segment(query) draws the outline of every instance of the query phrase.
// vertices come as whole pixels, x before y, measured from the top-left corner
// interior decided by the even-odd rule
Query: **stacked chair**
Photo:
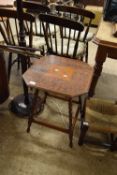
[[[117,103],[113,101],[104,99],[95,98],[91,98],[86,101],[86,106],[82,112],[81,117],[81,124],[80,131],[79,142],[78,140],[79,145],[83,145],[87,138],[86,136],[88,131],[89,133],[90,131],[94,133],[99,132],[97,133],[102,133],[108,136],[109,136],[110,143],[106,142],[106,143],[102,141],[101,143],[92,142],[95,144],[97,144],[105,146],[111,149],[112,150],[117,150],[117,141],[116,137],[117,131]],[[91,143],[91,138],[87,140],[87,142]]]
[[[33,31],[36,36],[40,36],[40,38],[38,37],[40,40],[40,42],[43,42],[44,38],[43,39],[44,34],[43,32],[42,25],[39,19],[39,14],[42,13],[46,13],[44,14],[49,13],[50,13],[50,8],[47,6],[39,2],[31,1],[23,1],[22,5],[25,11],[29,13],[30,13],[35,16],[35,25],[33,27]]]
[[[87,25],[86,23],[85,27],[80,36],[80,41],[86,45],[85,60],[87,63],[88,61],[88,42],[91,41],[94,36],[94,33],[93,33],[89,31],[91,26],[91,24],[93,20],[95,17],[94,13],[91,12],[79,7],[75,7],[74,5],[74,7],[70,6],[58,5],[57,7],[56,5],[56,10],[61,17],[68,18],[76,21],[77,22],[81,22],[84,26],[84,22],[87,18]],[[72,31],[71,30],[71,35],[72,39],[74,39],[75,40],[77,36],[77,33]],[[66,28],[63,33],[64,37],[68,37],[68,32]]]
[[[2,36],[4,44],[6,45],[10,45],[16,47],[20,45],[20,41],[19,34],[20,30],[19,29],[19,22],[17,16],[17,11],[13,9],[10,9],[0,8],[0,18],[1,16],[0,25],[0,32]],[[35,22],[35,17],[31,14],[24,12],[23,15],[24,26],[24,30],[26,45],[26,49],[29,48],[33,48],[32,51],[34,52],[38,51],[38,53],[40,56],[43,52],[43,48],[45,44],[45,40],[43,39],[42,43],[40,39],[40,38],[35,35],[33,31],[34,26]],[[18,55],[14,61],[12,58],[12,53],[9,53],[8,64],[8,79],[10,78],[11,68],[13,64],[17,61],[18,61],[18,69],[20,64],[20,59]]]

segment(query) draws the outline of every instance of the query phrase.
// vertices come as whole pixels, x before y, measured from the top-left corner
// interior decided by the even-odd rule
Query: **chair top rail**
[[[80,31],[80,32],[83,31],[84,27],[82,23],[77,22],[77,23],[74,21],[69,19],[61,18],[61,17],[48,14],[42,14],[42,12],[39,16],[40,20],[45,22],[48,23],[49,23],[63,27],[69,28]]]
[[[42,13],[46,12],[49,13],[50,12],[50,8],[47,6],[43,4],[42,4],[39,2],[31,1],[33,2],[29,1],[23,1],[22,4],[23,8],[30,9],[40,13],[40,12],[44,12]],[[17,2],[15,1],[14,5],[17,6]]]
[[[12,9],[10,9],[0,8],[0,17],[14,18],[18,18],[17,13],[17,11]],[[22,18],[25,20],[33,22],[35,21],[35,17],[32,15],[27,13],[23,13]]]
[[[57,11],[66,12],[73,13],[79,15],[80,15],[91,18],[92,19],[94,19],[95,18],[95,14],[92,12],[85,9],[84,9],[77,7],[70,6],[60,5],[56,5],[56,9]]]

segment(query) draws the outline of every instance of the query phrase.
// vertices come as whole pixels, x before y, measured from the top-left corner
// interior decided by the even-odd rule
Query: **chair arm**
[[[0,49],[10,52],[23,55],[25,56],[34,57],[39,59],[41,55],[39,55],[32,52],[39,51],[41,52],[41,49],[36,49],[28,47],[17,46],[7,45],[1,45],[0,43]]]

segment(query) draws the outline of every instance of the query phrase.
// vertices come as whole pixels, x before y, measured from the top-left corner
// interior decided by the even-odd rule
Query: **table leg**
[[[94,73],[92,81],[89,92],[89,95],[90,97],[94,95],[94,91],[98,80],[101,74],[103,67],[103,63],[105,62],[107,54],[107,52],[106,48],[102,46],[98,46],[98,48],[95,59]]]
[[[35,112],[37,103],[38,95],[39,91],[37,90],[35,90],[35,92],[32,104],[30,107],[30,114],[28,119],[28,123],[27,132],[30,132],[30,128],[33,121],[33,116]]]
[[[69,102],[68,107],[69,105],[69,145],[72,149],[73,143],[72,142],[73,138],[73,134],[72,121],[72,99],[70,99]]]

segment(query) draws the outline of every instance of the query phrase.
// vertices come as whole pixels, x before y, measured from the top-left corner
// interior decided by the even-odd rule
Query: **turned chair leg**
[[[20,61],[20,56],[18,54],[17,60],[18,64],[17,62],[17,69],[19,72],[20,68],[21,60]]]
[[[86,44],[86,51],[85,62],[88,63],[88,51],[89,47],[88,49],[89,45],[88,47],[88,41]]]
[[[83,145],[85,136],[87,131],[89,127],[87,122],[83,122],[80,129],[80,134],[79,138],[78,143],[80,146]]]
[[[111,137],[111,145],[110,150],[113,151],[117,150],[117,138],[114,138],[114,134],[111,133],[110,135]]]

